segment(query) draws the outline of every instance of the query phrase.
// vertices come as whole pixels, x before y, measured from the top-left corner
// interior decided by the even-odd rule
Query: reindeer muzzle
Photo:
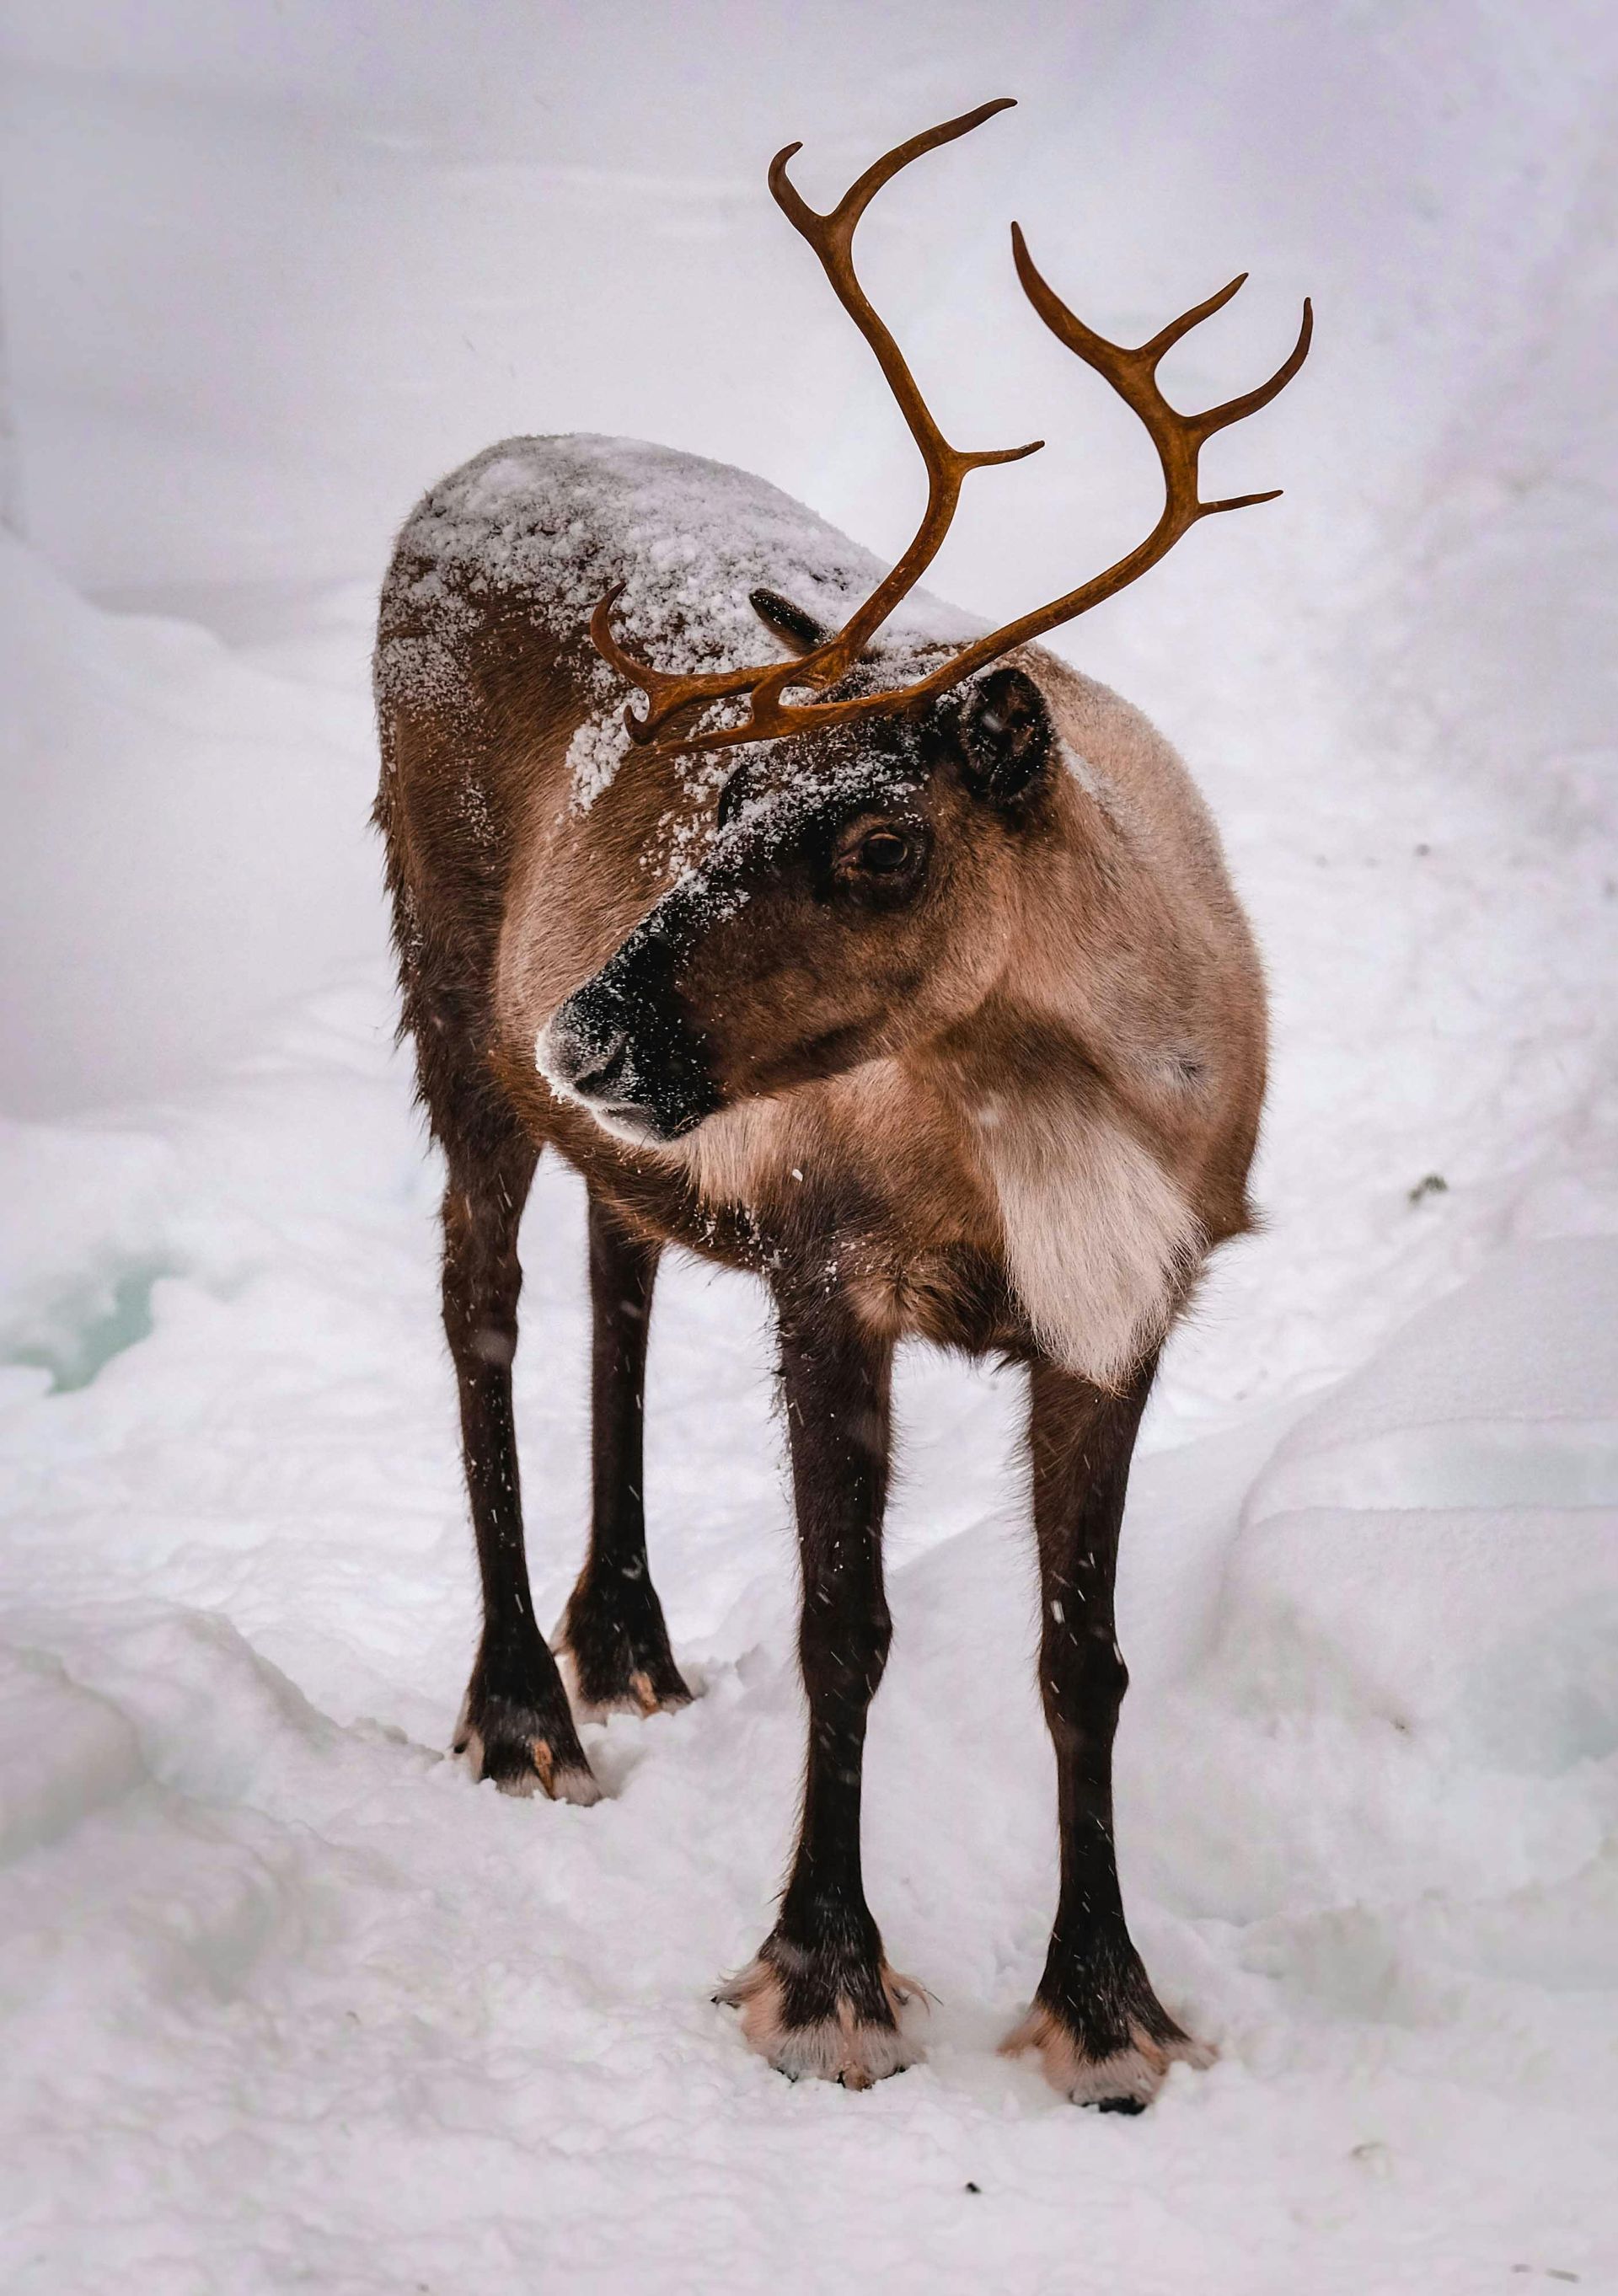
[[[608,1132],[636,1144],[671,1143],[690,1132],[721,1104],[703,1054],[703,1044],[682,1010],[665,949],[655,939],[637,936],[560,1007],[538,1036],[536,1063],[556,1095],[586,1108]]]

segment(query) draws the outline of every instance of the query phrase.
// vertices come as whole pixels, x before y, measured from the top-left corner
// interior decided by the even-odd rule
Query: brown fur
[[[802,947],[790,977],[743,916],[712,939],[711,965],[727,978],[735,1085],[749,1095],[686,1141],[647,1148],[623,1144],[552,1091],[534,1064],[538,1033],[566,996],[598,970],[675,878],[671,831],[703,830],[706,809],[673,759],[632,757],[587,812],[573,804],[568,745],[594,707],[582,645],[560,646],[520,601],[481,598],[460,643],[452,698],[391,694],[386,650],[411,638],[411,558],[402,551],[384,592],[382,707],[385,772],[379,809],[399,917],[406,1016],[431,1061],[432,1032],[470,1024],[483,1090],[499,1098],[535,1142],[554,1144],[635,1228],[734,1266],[757,1266],[765,1239],[797,1222],[801,1170],[859,1205],[850,1243],[873,1300],[900,1331],[967,1347],[1024,1348],[1032,1332],[1008,1267],[1006,1204],[982,1119],[1034,1137],[1021,1162],[1049,1165],[1052,1139],[1084,1137],[1079,1183],[1117,1164],[1112,1139],[1164,1177],[1184,1206],[1170,1234],[1138,1239],[1146,1257],[1160,1250],[1163,1281],[1137,1329],[1078,1366],[1113,1382],[1179,1309],[1204,1250],[1250,1224],[1244,1186],[1264,1086],[1263,994],[1253,943],[1224,874],[1216,836],[1178,759],[1135,711],[1038,648],[1014,657],[1039,687],[1077,768],[1056,777],[1047,820],[1017,847],[957,822],[962,855],[946,933],[895,947],[890,984],[863,980],[867,1057],[824,1078],[773,1078],[768,1050],[792,999],[834,1015],[849,983]]]
[[[574,1726],[578,1714],[679,1705],[687,1694],[645,1567],[639,1439],[645,1309],[662,1244],[764,1275],[776,1296],[806,1598],[801,1652],[811,1715],[802,1833],[776,1931],[731,1992],[749,2041],[780,2069],[866,2087],[916,2054],[858,1876],[858,1765],[891,1633],[880,1578],[891,1349],[906,1335],[1031,1365],[1031,1440],[1044,1585],[1073,1629],[1046,1628],[1040,1680],[1058,1755],[1064,1895],[1035,2013],[1010,2046],[1037,2047],[1055,2086],[1080,2101],[1137,2107],[1175,2058],[1206,2062],[1156,2004],[1124,1928],[1111,1847],[1110,1744],[1124,1678],[1110,1627],[1112,1575],[1129,1452],[1158,1349],[1211,1246],[1241,1231],[1265,1073],[1263,985],[1211,827],[1176,756],[1128,705],[1037,648],[1020,651],[993,691],[1038,742],[1022,753],[988,682],[885,731],[877,720],[742,752],[721,831],[719,776],[670,754],[633,753],[581,792],[579,762],[612,761],[615,693],[583,638],[579,597],[608,578],[665,484],[701,488],[707,465],[595,441],[512,441],[444,483],[405,529],[383,594],[376,670],[383,769],[379,798],[404,1001],[423,1100],[447,1156],[445,1304],[484,1592],[484,1634],[456,1742],[503,1789],[587,1803],[599,1793]],[[550,1145],[583,1176],[591,1196],[596,1483],[591,1554],[558,1637],[574,1678],[575,1707],[531,1617],[510,1385],[520,1275],[515,1234],[537,1153]],[[782,503],[738,473],[717,472],[740,538],[710,550],[703,581],[743,592]],[[926,859],[903,898],[860,856],[898,829]],[[675,631],[726,648],[700,596],[665,589],[651,601]],[[579,492],[600,467],[604,496],[594,527]],[[1023,754],[1038,773],[993,778]]]

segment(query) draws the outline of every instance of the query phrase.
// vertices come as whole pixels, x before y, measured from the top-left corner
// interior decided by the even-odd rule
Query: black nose
[[[644,950],[632,939],[605,968],[563,1003],[542,1034],[536,1050],[541,1071],[565,1095],[585,1102],[608,1128],[646,1138],[674,1140],[702,1120],[718,1104],[699,1042],[688,1029],[661,947]]]
[[[617,1008],[606,1007],[587,989],[566,1000],[543,1033],[538,1049],[540,1066],[553,1082],[589,1099],[611,1095],[612,1086],[622,1084],[629,1058],[631,1037],[627,1019]]]
[[[587,1097],[607,1100],[614,1097],[614,1087],[623,1085],[628,1062],[630,1038],[627,1027],[611,1033],[606,1043],[569,1035],[561,1060],[553,1062],[577,1092]]]

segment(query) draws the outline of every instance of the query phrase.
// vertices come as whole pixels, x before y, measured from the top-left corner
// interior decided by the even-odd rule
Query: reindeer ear
[[[830,633],[807,611],[768,588],[759,587],[750,592],[750,603],[768,630],[793,654],[802,656],[824,643]]]
[[[1031,677],[1016,668],[1002,667],[990,672],[974,685],[961,712],[960,727],[967,781],[976,795],[996,806],[1009,806],[1022,797],[1046,767],[1055,750],[1055,736],[1042,693]]]

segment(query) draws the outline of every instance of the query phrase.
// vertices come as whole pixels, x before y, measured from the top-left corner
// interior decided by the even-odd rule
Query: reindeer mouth
[[[628,1102],[604,1103],[579,1095],[576,1096],[606,1133],[634,1146],[668,1144],[681,1135],[665,1129],[653,1111],[639,1103]]]

